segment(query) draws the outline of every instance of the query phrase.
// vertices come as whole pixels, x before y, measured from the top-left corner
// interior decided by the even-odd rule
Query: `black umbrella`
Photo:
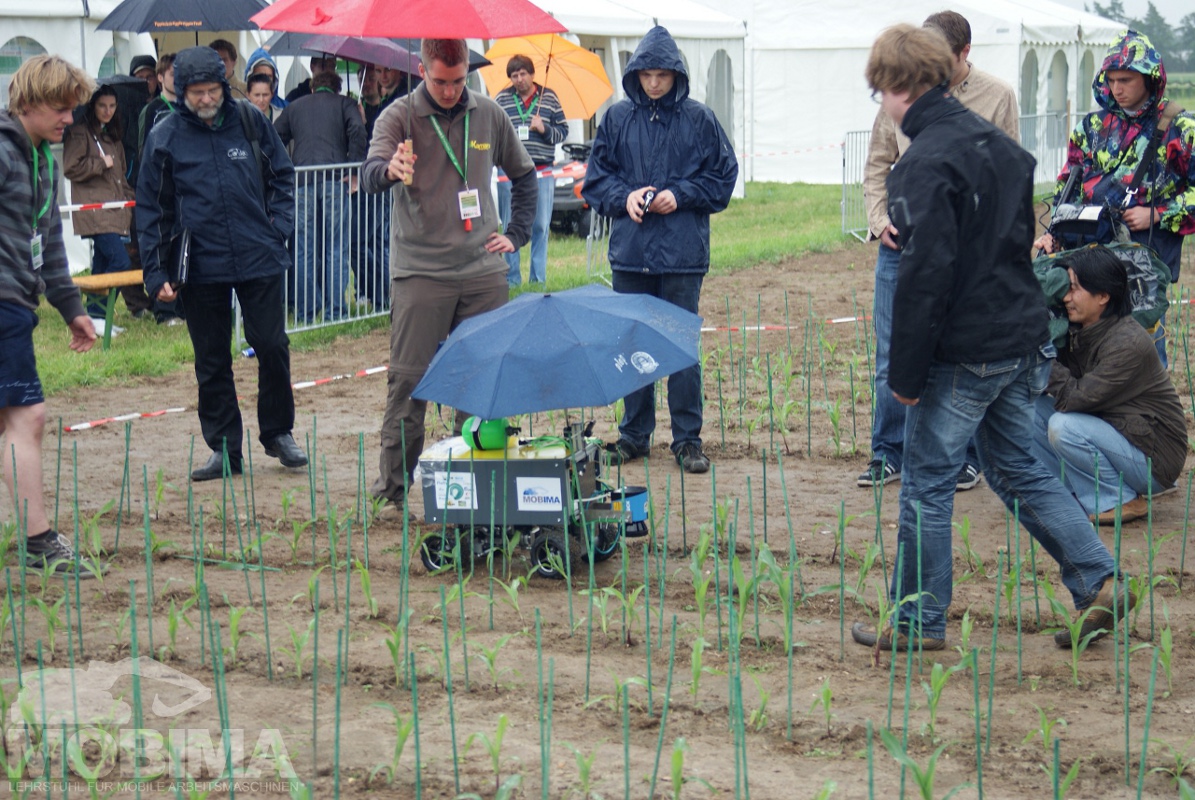
[[[250,21],[250,17],[268,7],[266,0],[168,0],[124,0],[96,27],[100,30],[144,32],[256,30],[258,26]]]

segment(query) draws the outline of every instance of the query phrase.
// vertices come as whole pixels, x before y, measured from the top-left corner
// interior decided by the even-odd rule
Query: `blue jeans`
[[[93,247],[91,271],[93,275],[98,275],[130,269],[131,260],[119,233],[103,233],[91,236]],[[88,295],[87,314],[91,317],[101,319],[105,317],[107,293],[95,295]]]
[[[924,594],[900,608],[900,625],[928,638],[944,638],[947,611],[952,597],[952,517],[955,483],[969,441],[974,438],[987,482],[1010,510],[1017,504],[1021,524],[1060,565],[1062,582],[1070,590],[1075,608],[1085,608],[1093,601],[1105,580],[1114,573],[1114,561],[1089,522],[1085,511],[1057,478],[1031,452],[1034,421],[1033,402],[1044,387],[1049,371],[1040,367],[1047,359],[1036,351],[1025,356],[988,363],[951,364],[934,361],[918,404],[908,408],[905,457],[902,475],[898,553],[902,569],[893,573],[890,597],[906,596]]]
[[[345,293],[348,285],[349,265],[349,226],[348,185],[337,180],[321,177],[318,184],[309,173],[307,183],[300,182],[296,189],[296,295],[294,302],[296,319],[302,322],[312,322],[322,308],[324,320],[340,319],[347,315]]]
[[[901,251],[892,249],[880,242],[876,261],[873,318],[875,334],[875,407],[873,415],[871,447],[873,460],[884,461],[899,472],[902,468],[904,451],[906,409],[893,396],[887,381],[890,363],[890,346],[893,318],[893,309]],[[974,443],[968,443],[966,463],[978,464],[978,456]]]
[[[546,270],[548,239],[553,206],[555,179],[550,176],[537,178],[538,196],[530,244],[530,260],[529,283],[546,283]],[[511,213],[511,187],[509,181],[499,181],[498,186],[498,197],[499,213],[504,232],[509,224]],[[512,287],[520,285],[522,281],[521,270],[520,251],[503,255],[509,267],[507,279],[508,285]]]
[[[1050,396],[1042,396],[1036,401],[1034,452],[1052,474],[1061,475],[1064,482],[1089,514],[1101,513],[1115,508],[1118,502],[1127,502],[1137,497],[1160,493],[1166,488],[1152,478],[1147,457],[1112,426],[1097,416],[1081,413],[1056,411]],[[1099,474],[1096,480],[1097,463]]]
[[[672,441],[671,448],[675,454],[686,442],[701,445],[702,411],[702,397],[701,374],[699,364],[672,374],[667,379],[669,409],[671,418]],[[660,274],[654,275],[615,269],[612,273],[613,290],[618,293],[650,294],[696,314],[704,275],[693,273]],[[620,437],[638,448],[647,448],[655,428],[655,399],[653,383],[624,397],[624,414],[620,426]]]

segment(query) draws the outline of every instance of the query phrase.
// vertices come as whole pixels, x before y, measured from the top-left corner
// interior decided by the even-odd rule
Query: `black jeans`
[[[284,274],[234,283],[190,283],[184,288],[187,323],[195,354],[195,372],[198,384],[198,413],[203,437],[209,448],[219,453],[226,442],[230,460],[239,461],[242,456],[243,429],[232,368],[232,293],[234,289],[241,307],[246,339],[255,352],[258,365],[258,416],[259,438],[263,443],[293,430],[295,412],[289,360],[289,340],[285,332],[285,313],[283,303]]]

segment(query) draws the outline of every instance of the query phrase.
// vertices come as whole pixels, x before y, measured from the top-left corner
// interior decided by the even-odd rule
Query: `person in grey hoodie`
[[[14,503],[17,523],[28,535],[25,566],[88,577],[96,567],[83,568],[69,541],[51,529],[45,508],[41,448],[47,415],[36,365],[32,334],[38,322],[36,311],[42,293],[59,312],[71,331],[70,349],[80,353],[89,350],[97,337],[70,276],[57,197],[61,169],[50,153],[50,144],[61,142],[75,106],[88,100],[93,81],[81,70],[57,56],[38,55],[22,63],[9,84],[9,107],[0,112],[0,351],[6,355],[0,362],[0,432],[5,438],[0,467]]]

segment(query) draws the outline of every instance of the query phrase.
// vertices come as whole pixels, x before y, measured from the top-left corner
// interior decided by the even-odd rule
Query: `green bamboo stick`
[[[785,328],[787,340],[787,355],[790,365],[792,361],[792,342],[790,318],[787,288],[784,292],[785,322]]]
[[[652,684],[651,629],[651,599],[650,590],[651,584],[649,562],[649,540],[644,541],[643,554],[645,625],[644,637],[645,647],[647,703],[648,718],[654,716]],[[620,526],[626,523],[620,522]]]
[[[746,478],[746,485],[748,504],[748,510],[750,549],[750,561],[753,580],[755,577],[758,564],[756,555],[755,534],[755,519],[752,492],[751,477],[749,474]],[[761,648],[761,642],[759,626],[759,583],[757,582],[752,594],[754,610],[754,633],[757,650]]]
[[[256,526],[257,522],[256,508],[255,485],[253,466],[253,448],[248,446],[245,450],[245,464],[242,473],[242,488],[246,497],[246,503],[250,510],[249,526]],[[246,439],[251,441],[252,437],[246,429]]]
[[[1023,563],[1021,553],[1021,527],[1019,523],[1019,499],[1014,499],[1013,516],[1013,525],[1015,530],[1016,552],[1016,569],[1015,574],[1016,582],[1015,586],[1016,606],[1017,658],[1017,686],[1023,685],[1023,627],[1022,604],[1022,588],[1023,576],[1022,571]]]
[[[60,486],[62,455],[63,430],[62,417],[57,417],[57,425],[56,466],[55,475],[53,529],[59,530],[59,512]],[[15,470],[11,474],[15,474]]]
[[[147,623],[150,653],[155,653],[153,635],[154,598],[153,589],[153,564],[149,508],[147,466],[143,464],[143,487],[144,491],[143,508],[144,537],[145,543],[144,553],[147,585]]]
[[[274,678],[272,666],[273,661],[270,632],[268,618],[268,605],[267,601],[263,550],[263,542],[260,522],[256,527],[258,538],[257,546],[259,562],[259,573],[265,642],[268,679],[272,682]]]
[[[631,796],[630,791],[630,736],[629,713],[629,688],[622,691],[622,712],[623,734],[624,758],[624,796],[625,800],[630,800]]]
[[[716,486],[716,464],[710,470],[711,482],[712,507],[714,515],[713,528],[713,554],[714,564],[713,571],[714,593],[716,610],[717,632],[717,651],[722,652],[722,599],[720,573],[719,517]],[[729,567],[729,556],[727,562]]]
[[[866,737],[867,741],[866,750],[867,772],[868,796],[868,800],[874,800],[875,796],[874,773],[873,736],[872,722],[870,718],[866,721]]]
[[[671,515],[670,495],[671,481],[671,475],[666,477],[665,498],[664,523],[663,545],[657,549],[659,556],[658,560],[659,602],[658,618],[662,621],[664,617],[664,606],[666,595],[667,565],[669,540],[669,527]],[[657,649],[662,649],[663,624],[659,624],[658,629]],[[653,521],[653,541],[656,539],[654,532],[656,528]]]
[[[980,704],[979,685],[979,648],[973,647],[970,653],[972,662],[971,668],[973,693],[973,704],[975,723],[975,750],[978,796],[979,800],[983,799],[983,782],[982,765],[983,761],[982,740],[982,709]]]
[[[312,683],[312,768],[318,773],[318,703],[319,669],[318,648],[319,650],[320,582],[317,578],[314,593],[314,623],[312,632],[313,636]]]
[[[337,662],[335,684],[334,718],[333,767],[334,798],[339,798],[340,784],[340,731],[341,711],[342,677],[343,664],[342,662],[344,630],[337,630]]]
[[[461,793],[460,786],[453,689],[449,634],[446,613],[441,613],[445,675],[445,685],[448,703],[455,791],[456,796]],[[439,589],[441,610],[446,608],[446,595],[444,586],[440,584]]]
[[[895,593],[893,602],[899,604],[903,596],[903,561],[906,547],[898,542],[895,560],[893,581],[895,585]],[[896,651],[891,651],[889,670],[887,702],[887,709],[885,729],[891,732],[892,726],[892,715],[894,704],[894,695],[896,660]],[[892,616],[891,627],[894,634],[898,633],[899,613],[899,605],[891,611]],[[877,620],[877,636],[879,633],[882,620]]]
[[[1147,513],[1146,536],[1148,557],[1147,562],[1147,588],[1149,596],[1150,628],[1149,642],[1153,642],[1155,638],[1155,627],[1154,572],[1153,521],[1153,496],[1151,479],[1147,488]],[[1152,458],[1147,458],[1147,474],[1152,476]]]
[[[1187,537],[1189,526],[1192,491],[1192,480],[1195,479],[1195,471],[1188,472],[1188,484],[1185,499],[1182,534],[1182,539],[1178,583],[1178,587],[1181,593],[1183,586],[1183,575],[1185,567],[1185,556],[1187,541]]]
[[[6,599],[10,613],[13,617],[12,631],[14,654],[14,660],[17,676],[17,686],[23,686],[22,665],[25,651],[18,640],[18,627],[13,610],[17,607],[14,605],[11,578],[11,568],[5,567]],[[21,626],[22,633],[20,639],[23,641],[25,603],[21,603]],[[22,544],[19,548],[21,561],[24,564],[24,548]]]
[[[846,554],[845,531],[845,501],[840,499],[840,508],[838,518],[838,544],[839,580],[838,584],[839,594],[840,662],[845,661],[845,560]]]
[[[775,422],[774,407],[773,378],[771,370],[770,352],[766,358],[767,376],[768,408],[769,420],[769,451],[775,447]]]
[[[1053,796],[1054,800],[1065,800],[1061,797],[1060,784],[1060,740],[1056,737],[1054,737],[1052,746],[1053,754],[1052,782]]]
[[[761,454],[762,470],[762,519],[763,523],[762,536],[765,547],[768,543],[768,510],[767,489],[768,485],[767,476],[767,469],[769,452]]]
[[[721,445],[724,450],[726,446],[726,432],[724,416],[724,401],[721,365],[716,369],[716,379],[718,394],[718,403],[719,425],[721,437]]]
[[[130,473],[129,456],[131,428],[131,421],[126,421],[124,427],[124,453],[120,491],[116,508],[116,541],[119,541],[122,519],[125,512],[126,492],[131,496],[131,489],[128,485]],[[57,531],[58,504],[57,489],[56,487],[55,504],[55,528]],[[59,446],[59,462],[58,466],[59,472],[61,467],[61,446]],[[59,445],[61,445],[61,424],[59,425]]]
[[[990,754],[992,717],[996,666],[996,661],[1000,612],[1000,591],[996,591],[993,620],[992,641],[990,651],[989,680],[988,684],[986,729],[984,755]],[[1003,553],[998,553],[998,575],[1003,574],[1004,567],[1003,560]]]
[[[663,702],[656,752],[648,796],[650,798],[655,796],[655,789],[666,728],[670,703],[671,691],[675,660],[677,619],[675,613],[672,617],[670,644],[669,664],[667,673],[665,694]]]
[[[136,730],[134,735],[135,755],[133,762],[133,773],[135,785],[135,796],[140,799],[140,765],[143,753],[141,731],[143,727],[140,678],[141,676],[136,617],[136,582],[130,579],[129,584],[130,612],[130,650],[132,665],[133,720]],[[39,639],[38,646],[39,669],[41,667],[41,643]],[[43,701],[44,712],[44,681],[42,681]]]
[[[1137,788],[1137,799],[1140,800],[1142,796],[1144,781],[1147,772],[1146,767],[1148,748],[1150,740],[1149,736],[1152,717],[1152,712],[1155,695],[1156,678],[1159,660],[1159,651],[1158,647],[1152,647],[1153,652],[1145,715]]]
[[[412,700],[412,713],[415,755],[415,794],[416,800],[422,799],[421,746],[418,707],[417,684],[415,665],[415,656],[412,652],[409,656],[409,678]]]

